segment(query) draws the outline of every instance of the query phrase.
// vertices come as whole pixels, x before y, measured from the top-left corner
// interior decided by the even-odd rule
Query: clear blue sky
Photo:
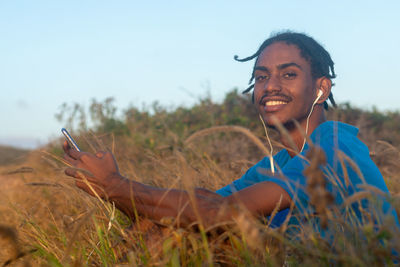
[[[400,36],[400,1],[244,1],[102,1],[96,0],[74,1],[10,1],[0,1],[0,143],[32,147],[39,142],[45,143],[49,138],[59,136],[61,125],[55,120],[54,116],[62,102],[88,104],[93,97],[100,100],[113,96],[121,110],[131,104],[139,106],[156,100],[167,106],[189,105],[196,102],[196,96],[204,96],[208,90],[216,101],[221,100],[225,93],[235,87],[245,89],[253,63],[238,63],[233,60],[233,55],[246,56],[253,53],[262,41],[275,31],[290,29],[308,33],[325,46],[333,58],[338,76],[333,93],[338,102],[348,101],[360,107],[370,108],[374,105],[381,110],[399,110]]]

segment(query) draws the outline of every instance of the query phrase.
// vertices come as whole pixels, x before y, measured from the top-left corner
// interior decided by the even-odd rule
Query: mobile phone
[[[75,141],[69,133],[65,128],[62,128],[61,131],[69,143],[73,148],[79,152],[81,151],[79,147],[78,146]]]

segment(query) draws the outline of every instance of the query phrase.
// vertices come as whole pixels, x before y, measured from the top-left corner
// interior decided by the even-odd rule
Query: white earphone
[[[323,94],[323,93],[322,89],[319,89],[317,96],[313,104],[314,106],[316,104]]]
[[[309,120],[312,113],[315,105],[317,104],[318,100],[322,97],[323,93],[323,90],[321,89],[319,89],[317,96],[313,103],[309,114],[307,118],[305,133],[305,136],[302,147],[300,151],[301,152],[304,148],[305,145],[308,132],[309,124]]]

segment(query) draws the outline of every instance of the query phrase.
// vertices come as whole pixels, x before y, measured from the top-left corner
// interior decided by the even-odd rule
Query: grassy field
[[[76,188],[72,179],[62,174],[66,166],[62,159],[61,139],[42,148],[25,155],[24,160],[14,161],[20,154],[0,149],[0,217],[0,264],[14,266],[216,266],[320,266],[336,264],[343,266],[371,266],[394,265],[393,250],[400,251],[398,232],[389,218],[375,225],[371,222],[361,225],[349,211],[347,219],[335,215],[335,206],[328,207],[328,228],[334,236],[334,242],[330,242],[316,230],[312,223],[316,218],[310,218],[295,235],[287,223],[278,229],[271,229],[268,225],[244,213],[233,221],[207,229],[197,225],[187,228],[175,227],[175,218],[165,218],[158,226],[139,216],[133,223],[110,204],[89,196]],[[111,98],[100,103],[95,101],[87,108],[76,105],[64,105],[64,109],[58,116],[74,133],[82,149],[89,151],[107,149],[114,152],[123,175],[144,183],[169,188],[191,189],[198,186],[214,190],[241,176],[246,170],[265,155],[265,140],[263,130],[249,99],[240,96],[234,91],[227,95],[223,103],[218,104],[207,98],[199,100],[198,104],[190,108],[167,109],[155,104],[147,110],[132,108],[126,110],[123,117],[117,117]],[[366,111],[344,104],[328,113],[328,117],[350,123],[360,128],[360,137],[370,148],[372,157],[382,171],[392,195],[391,201],[396,208],[400,208],[400,159],[399,155],[400,139],[400,117],[397,112],[381,113],[375,110]],[[359,195],[349,201],[358,202],[363,196]],[[92,122],[91,130],[87,130],[89,116]],[[311,155],[310,160],[318,160],[316,151],[315,156]],[[280,144],[274,143],[278,151]]]

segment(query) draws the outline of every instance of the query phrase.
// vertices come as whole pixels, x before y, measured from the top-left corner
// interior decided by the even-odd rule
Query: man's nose
[[[277,77],[274,75],[272,76],[271,76],[269,80],[265,83],[264,89],[267,93],[280,92],[281,90],[281,85],[279,77]]]

